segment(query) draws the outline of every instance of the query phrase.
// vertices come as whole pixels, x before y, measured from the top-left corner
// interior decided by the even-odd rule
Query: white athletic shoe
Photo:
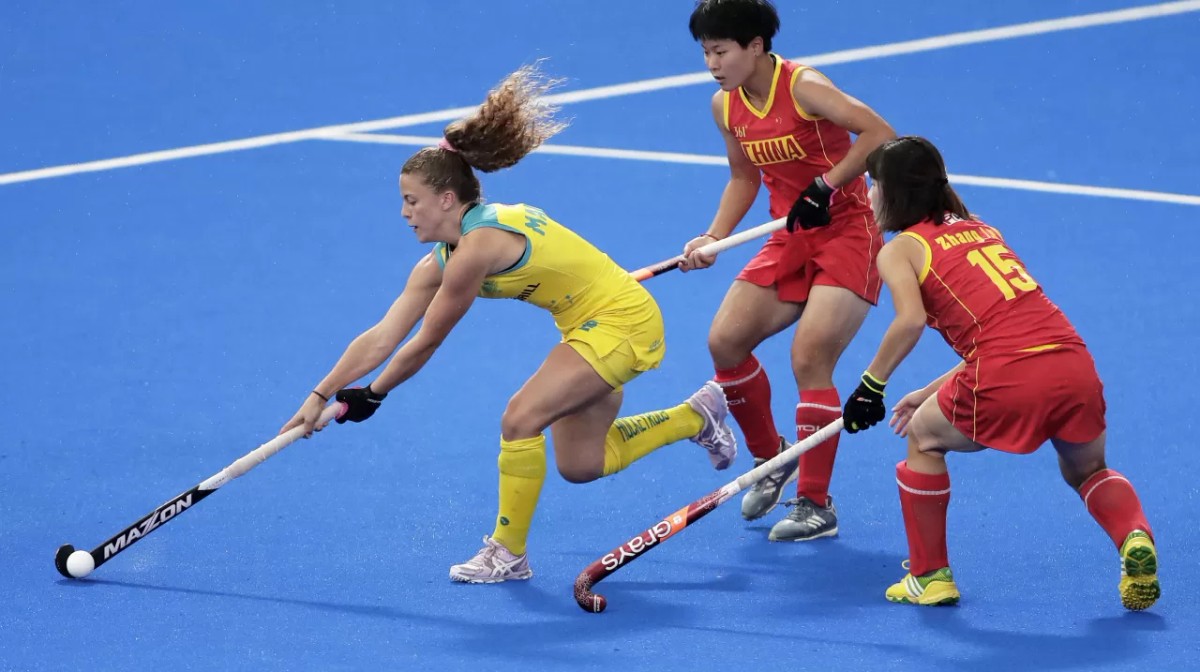
[[[484,546],[474,557],[465,563],[452,566],[449,573],[451,580],[469,583],[494,583],[512,580],[527,580],[533,576],[526,554],[515,555],[492,537],[483,537]]]
[[[687,402],[704,420],[704,428],[690,440],[705,448],[715,469],[722,470],[729,467],[737,453],[737,442],[734,434],[727,422],[728,410],[726,398],[721,387],[715,381],[707,381],[704,386],[690,397]]]

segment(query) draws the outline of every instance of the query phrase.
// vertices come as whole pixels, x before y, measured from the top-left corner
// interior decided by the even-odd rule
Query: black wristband
[[[322,394],[318,391],[315,389],[310,393],[314,394],[320,398],[325,402],[327,403],[329,402],[329,398]]]

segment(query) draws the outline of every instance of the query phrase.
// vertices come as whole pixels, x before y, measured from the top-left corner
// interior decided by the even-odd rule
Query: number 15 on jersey
[[[981,269],[1001,292],[1007,301],[1014,299],[1019,292],[1027,292],[1037,289],[1038,285],[1028,273],[1011,251],[1001,244],[992,244],[970,251],[966,259],[974,266]]]

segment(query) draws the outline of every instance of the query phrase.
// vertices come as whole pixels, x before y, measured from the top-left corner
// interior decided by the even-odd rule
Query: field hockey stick
[[[719,253],[749,241],[774,232],[784,227],[786,223],[786,218],[781,218],[734,234],[724,239],[715,241],[702,246],[697,250],[706,256],[714,256]],[[686,259],[683,254],[631,272],[632,277],[639,282],[665,273],[677,268],[680,263]]]
[[[673,513],[592,563],[581,572],[575,580],[574,591],[576,601],[583,610],[596,613],[604,611],[608,602],[604,596],[594,593],[591,589],[600,581],[697,521],[744,489],[763,479],[771,472],[797,459],[803,454],[840,432],[843,427],[843,419],[838,419],[729,483]]]
[[[55,568],[66,578],[82,578],[154,530],[162,526],[230,481],[243,475],[302,436],[305,432],[303,425],[293,428],[256,448],[211,477],[168,501],[91,551],[78,551],[69,543],[59,548],[55,557]],[[346,410],[346,404],[339,402],[326,406],[315,425],[321,426],[341,416]]]

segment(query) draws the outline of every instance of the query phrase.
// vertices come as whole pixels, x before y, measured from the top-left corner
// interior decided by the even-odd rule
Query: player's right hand
[[[314,431],[319,431],[324,428],[315,426],[324,408],[324,402],[314,394],[310,394],[295,415],[280,429],[279,435],[299,426],[304,426],[304,437],[309,438]]]
[[[861,377],[860,384],[846,401],[843,409],[844,429],[851,434],[868,429],[884,419],[886,413],[883,401],[885,395],[886,381],[879,380],[869,372],[864,372]]]
[[[680,270],[684,272],[695,269],[702,269],[710,267],[715,263],[716,256],[707,256],[698,252],[699,248],[714,241],[714,238],[706,235],[702,235],[694,238],[685,245],[683,252],[684,259],[679,265]]]
[[[797,229],[808,230],[828,225],[831,220],[829,209],[834,188],[826,182],[823,176],[818,176],[804,191],[795,202],[787,215],[786,228],[789,233],[794,233]]]
[[[346,388],[338,391],[335,397],[336,401],[346,404],[346,411],[336,419],[339,424],[351,421],[356,423],[364,421],[373,415],[387,395],[374,392],[369,384],[365,387]]]
[[[907,394],[898,401],[892,409],[893,416],[889,421],[889,425],[893,428],[895,433],[901,437],[907,437],[909,424],[918,409],[932,393],[923,388]]]

